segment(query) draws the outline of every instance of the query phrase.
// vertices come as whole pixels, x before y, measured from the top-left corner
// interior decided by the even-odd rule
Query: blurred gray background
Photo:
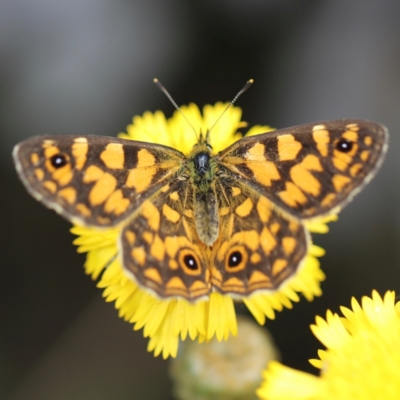
[[[291,310],[280,313],[274,321],[266,323],[282,352],[284,364],[310,371],[315,371],[307,362],[320,346],[308,328],[316,314],[323,315],[328,307],[337,312],[340,305],[349,305],[351,296],[370,295],[373,287],[382,293],[388,289],[400,290],[400,176],[400,2],[393,0],[300,0],[146,0],[69,0],[0,0],[0,128],[1,220],[0,363],[0,398],[44,400],[85,399],[172,399],[166,362],[146,352],[147,341],[127,323],[119,319],[112,305],[102,301],[101,292],[83,271],[84,256],[76,254],[67,222],[32,199],[18,180],[12,164],[11,153],[14,144],[30,136],[45,133],[61,133],[114,135],[123,130],[134,115],[161,108],[169,117],[173,111],[171,104],[153,85],[152,80],[156,76],[166,85],[179,105],[194,101],[199,105],[230,100],[247,79],[254,78],[256,83],[238,102],[249,124],[269,124],[278,128],[314,121],[347,117],[364,118],[384,123],[391,133],[389,154],[378,176],[342,213],[328,235],[314,236],[314,241],[328,251],[321,264],[328,277],[322,286],[325,295],[310,304],[304,299]]]

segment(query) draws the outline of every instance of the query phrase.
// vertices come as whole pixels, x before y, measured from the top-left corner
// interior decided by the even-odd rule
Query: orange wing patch
[[[88,172],[84,179],[84,183],[89,183],[95,181],[94,185],[91,189],[89,193],[88,200],[92,206],[96,206],[104,203],[111,195],[117,187],[117,182],[115,177],[109,173],[107,173],[94,166],[90,166],[86,172]]]
[[[291,182],[286,182],[285,186],[285,190],[278,193],[278,195],[282,201],[286,203],[288,206],[293,207],[307,203],[307,198],[300,188],[293,183]]]
[[[344,187],[350,183],[352,179],[344,175],[337,174],[332,177],[332,182],[335,189],[338,193],[342,191],[343,191]]]
[[[323,171],[322,165],[317,157],[313,155],[309,155],[304,158],[302,162],[296,165],[291,168],[290,173],[291,178],[295,185],[305,192],[314,196],[318,196],[321,191],[321,184],[318,179],[314,177],[310,171]]]
[[[31,158],[30,156],[31,163],[35,166],[39,163],[40,159],[38,154],[36,153],[31,153]]]
[[[61,197],[71,205],[74,204],[77,196],[77,192],[75,188],[71,187],[66,187],[58,192],[58,195]]]
[[[313,127],[313,130],[312,135],[317,147],[317,149],[322,157],[327,157],[328,155],[328,147],[330,140],[329,131],[326,129],[325,125],[317,125]]]
[[[44,179],[45,174],[43,170],[39,168],[36,168],[34,172],[36,178],[40,181]]]
[[[130,204],[130,200],[126,198],[124,198],[122,191],[123,190],[117,189],[109,196],[105,203],[104,207],[104,211],[107,213],[113,213],[118,216],[124,213],[128,208]]]
[[[125,156],[122,144],[118,143],[109,143],[106,147],[104,151],[100,154],[100,158],[108,168],[113,169],[122,169],[124,166],[124,160]]]
[[[281,179],[279,172],[274,162],[266,160],[265,153],[265,145],[257,141],[246,153],[245,157],[248,162],[246,165],[253,173],[255,180],[261,184],[269,187],[272,185],[272,181]]]
[[[253,208],[253,204],[251,199],[249,198],[245,199],[240,205],[236,207],[235,212],[235,213],[241,217],[245,217],[249,215],[251,212]]]
[[[290,134],[285,135],[277,136],[278,142],[277,144],[278,148],[279,161],[288,161],[297,159],[298,154],[302,147],[302,145],[300,142],[296,141],[294,136]]]
[[[264,163],[250,162],[246,166],[253,172],[254,180],[258,182],[262,185],[269,187],[272,185],[272,181],[281,179],[280,175],[276,166],[273,162],[269,161],[262,162]]]
[[[57,184],[52,181],[46,181],[43,183],[43,187],[49,191],[49,192],[53,194],[56,193],[57,189]]]
[[[79,170],[81,170],[86,162],[87,158],[87,155],[89,147],[87,139],[83,137],[78,138],[74,139],[74,143],[72,145],[72,154],[75,160],[75,167]]]
[[[162,212],[165,217],[170,221],[174,223],[177,223],[180,219],[180,214],[176,211],[166,204],[164,204],[163,207]]]

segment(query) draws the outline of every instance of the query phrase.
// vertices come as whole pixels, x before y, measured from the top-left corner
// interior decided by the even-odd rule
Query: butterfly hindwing
[[[276,290],[282,282],[295,273],[307,253],[309,241],[308,235],[301,223],[277,210],[268,199],[240,182],[237,181],[225,186],[226,202],[220,210],[221,220],[221,229],[218,241],[213,245],[211,260],[211,277],[213,285],[219,292],[245,296],[259,290]]]
[[[337,120],[297,126],[241,139],[219,154],[218,159],[224,167],[264,195],[285,211],[299,218],[309,218],[326,214],[338,207],[342,207],[370,180],[381,163],[387,147],[387,131],[383,126],[372,122],[360,120]]]
[[[179,152],[164,146],[109,137],[91,136],[52,135],[34,137],[20,143],[14,150],[14,158],[19,175],[30,193],[37,199],[73,222],[84,225],[106,227],[115,225],[127,218],[142,201],[156,191],[175,175],[184,156]]]
[[[144,201],[122,231],[120,239],[121,257],[125,271],[138,283],[162,298],[173,297],[181,297],[191,301],[209,295],[211,289],[208,269],[209,263],[209,249],[198,237],[193,216],[193,200],[192,187],[185,181],[175,180],[161,189],[153,196]]]

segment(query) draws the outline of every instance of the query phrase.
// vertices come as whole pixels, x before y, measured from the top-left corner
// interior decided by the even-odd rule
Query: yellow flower
[[[70,231],[79,236],[73,243],[79,246],[78,252],[88,252],[85,270],[95,280],[103,272],[98,286],[104,289],[105,301],[114,301],[121,317],[134,324],[134,329],[143,329],[144,336],[149,338],[148,350],[164,357],[176,357],[179,340],[188,337],[202,341],[209,340],[215,336],[218,340],[227,339],[230,334],[237,335],[237,325],[234,304],[231,297],[214,292],[207,299],[192,303],[180,298],[161,300],[138,285],[125,274],[119,260],[117,243],[120,231],[115,228],[103,231],[76,226]],[[260,324],[264,324],[266,317],[273,320],[276,311],[281,311],[283,307],[292,308],[292,303],[300,300],[299,293],[304,295],[310,302],[316,296],[321,295],[320,284],[324,277],[316,257],[323,256],[324,250],[312,244],[309,253],[295,275],[282,285],[278,291],[258,293],[244,299],[244,303]],[[128,126],[126,134],[119,134],[122,138],[163,144],[177,149],[188,155],[198,140],[197,135],[178,111],[168,120],[161,111],[153,113],[147,112],[142,116],[134,117],[133,124]],[[214,151],[219,152],[243,136],[237,130],[246,126],[241,120],[241,108],[231,107],[213,129],[210,139]],[[213,106],[209,105],[205,106],[202,114],[197,106],[192,104],[180,108],[193,126],[205,134],[225,109],[228,104],[218,103]],[[337,217],[332,217],[327,220],[308,224],[308,229],[313,232],[326,232],[328,228],[325,223]],[[273,130],[266,126],[257,126],[250,129],[247,134],[252,135]]]
[[[286,399],[301,400],[353,400],[400,399],[400,302],[395,303],[395,295],[394,291],[388,291],[382,299],[377,292],[373,290],[371,298],[363,296],[361,305],[353,298],[351,303],[352,309],[341,307],[344,318],[329,311],[325,320],[320,317],[316,317],[316,324],[310,327],[315,335],[327,349],[318,351],[319,359],[310,360],[311,364],[322,370],[319,377],[286,367],[277,362],[271,362],[264,374],[264,383],[257,392],[260,398],[266,400],[281,400]]]

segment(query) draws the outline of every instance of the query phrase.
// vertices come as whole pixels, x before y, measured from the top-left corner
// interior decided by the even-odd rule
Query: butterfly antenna
[[[182,116],[193,130],[197,138],[197,133],[195,129],[186,116],[182,111],[165,87],[163,86],[157,78],[154,78],[153,81],[159,90],[163,92],[173,105],[176,109]]]
[[[223,116],[228,110],[228,109],[232,107],[237,100],[244,92],[248,90],[250,86],[255,82],[253,81],[255,80],[251,79],[249,80],[248,80],[241,90],[236,94],[232,101],[230,101],[228,105],[225,109],[217,119],[208,131],[207,134],[207,141],[208,143],[208,138],[211,131],[217,124]]]

